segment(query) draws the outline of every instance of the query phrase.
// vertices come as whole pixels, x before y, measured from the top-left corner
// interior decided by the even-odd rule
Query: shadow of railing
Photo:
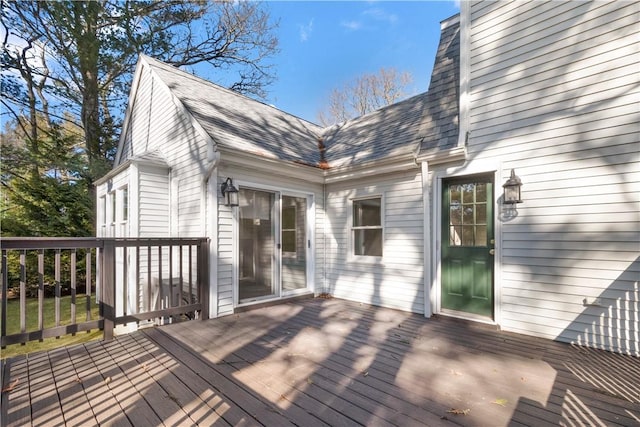
[[[627,408],[627,418],[617,417],[616,423],[622,425],[640,425],[640,390],[637,385],[640,374],[640,342],[637,337],[640,332],[640,291],[638,287],[638,272],[640,268],[639,256],[596,298],[586,298],[583,302],[585,308],[564,330],[558,340],[571,342],[571,347],[562,346],[558,352],[547,352],[543,358],[557,373],[552,389],[546,402],[537,402],[527,398],[520,398],[511,420],[516,421],[525,413],[536,413],[545,414],[545,421],[560,425],[574,424],[591,425],[604,425],[612,420],[606,402]]]

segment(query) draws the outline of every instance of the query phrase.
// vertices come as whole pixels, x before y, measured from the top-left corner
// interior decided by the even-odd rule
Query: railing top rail
[[[94,237],[78,237],[74,238],[64,237],[2,237],[0,240],[0,247],[2,250],[21,249],[64,249],[87,248],[99,248],[103,246],[102,240]]]
[[[195,238],[173,238],[169,237],[151,238],[107,238],[85,237],[70,238],[68,237],[2,237],[0,240],[0,249],[5,250],[55,249],[98,248],[103,248],[106,242],[117,247],[163,246],[190,245],[196,245],[208,240],[208,238],[201,237]]]
[[[186,237],[174,238],[166,237],[168,238],[103,238],[102,241],[112,243],[114,246],[121,247],[157,246],[196,245],[208,240],[209,239],[204,237],[190,238]]]

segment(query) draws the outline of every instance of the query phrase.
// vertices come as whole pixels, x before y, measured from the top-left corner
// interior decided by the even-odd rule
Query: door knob
[[[495,248],[494,250],[493,248],[489,250],[489,254],[491,255],[495,255]]]

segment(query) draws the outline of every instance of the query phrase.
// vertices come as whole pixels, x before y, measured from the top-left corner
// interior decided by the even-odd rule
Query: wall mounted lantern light
[[[516,175],[514,170],[512,168],[510,177],[503,186],[504,192],[504,204],[513,204],[522,203],[521,194],[521,190],[522,182],[520,178]]]
[[[221,191],[222,195],[225,199],[225,205],[227,206],[234,207],[239,205],[239,192],[237,188],[233,184],[232,178],[228,177],[225,181],[221,186]]]

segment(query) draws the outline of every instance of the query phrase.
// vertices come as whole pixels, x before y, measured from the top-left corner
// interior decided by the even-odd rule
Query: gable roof
[[[441,36],[428,91],[362,116],[324,129],[319,126],[271,106],[244,96],[147,56],[141,55],[141,59],[170,91],[218,146],[273,159],[324,168],[332,168],[364,164],[398,156],[405,156],[456,147],[458,139],[459,61],[459,16],[457,15],[442,22]]]
[[[192,75],[166,63],[145,56],[144,59],[153,71],[193,116],[214,141],[221,146],[272,158],[315,165],[319,162],[318,138],[322,128],[314,124],[282,111],[276,108],[249,98],[210,82]]]

